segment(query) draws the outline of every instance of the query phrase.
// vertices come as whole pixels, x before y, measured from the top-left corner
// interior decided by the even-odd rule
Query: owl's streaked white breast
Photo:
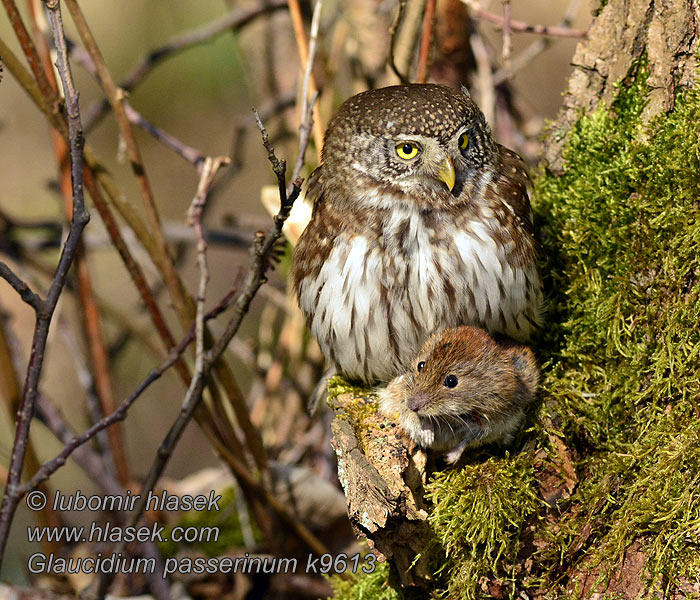
[[[323,350],[347,376],[369,381],[390,379],[401,370],[407,368],[427,337],[457,323],[482,325],[491,332],[501,332],[519,340],[528,339],[539,317],[526,301],[528,280],[539,279],[534,266],[527,271],[509,263],[507,252],[514,244],[499,247],[494,240],[494,230],[503,228],[497,218],[476,218],[458,225],[444,217],[437,228],[427,225],[424,214],[414,207],[398,204],[395,200],[387,199],[394,207],[384,222],[382,238],[376,239],[361,235],[342,234],[335,239],[332,250],[317,275],[303,278],[298,289],[301,309],[310,319],[310,328]],[[504,299],[502,290],[509,290]]]

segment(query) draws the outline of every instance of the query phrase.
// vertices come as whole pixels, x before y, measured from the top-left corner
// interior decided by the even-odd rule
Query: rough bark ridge
[[[425,550],[426,542],[432,539],[433,533],[427,522],[427,506],[423,496],[426,477],[426,454],[409,441],[397,427],[376,413],[376,401],[372,398],[356,397],[352,394],[341,394],[330,402],[336,416],[332,424],[333,438],[332,442],[338,459],[338,475],[347,498],[348,514],[356,534],[367,538],[376,555],[382,560],[389,559],[395,566],[401,585],[420,585],[431,581],[431,571],[424,557],[411,569],[414,559]]]
[[[581,115],[591,113],[601,101],[608,107],[617,95],[617,85],[627,77],[633,66],[646,51],[649,65],[647,84],[651,89],[644,115],[645,122],[660,113],[672,111],[678,89],[691,87],[697,76],[697,55],[700,36],[700,3],[696,0],[625,0],[610,2],[603,8],[591,27],[586,41],[579,44],[571,62],[575,68],[570,78],[559,114],[551,129],[544,147],[543,158],[549,169],[556,174],[561,173],[563,148],[566,143],[568,132]]]
[[[536,182],[535,208],[543,234],[553,308],[538,356],[546,365],[541,406],[511,453],[470,457],[455,470],[431,472],[431,460],[417,451],[393,424],[377,416],[372,398],[347,388],[330,404],[335,412],[334,441],[352,525],[392,564],[400,585],[429,588],[433,597],[504,597],[524,592],[530,597],[547,598],[563,594],[584,598],[601,592],[629,599],[666,592],[669,597],[700,592],[700,563],[696,549],[683,532],[695,518],[700,474],[700,429],[693,406],[700,388],[700,338],[691,325],[700,290],[699,228],[694,225],[700,186],[684,168],[696,171],[700,147],[694,129],[700,102],[695,94],[700,23],[699,0],[612,0],[601,10],[586,41],[579,44],[562,109],[551,128],[542,153],[547,170]],[[380,592],[357,581],[364,595],[344,590],[338,598],[372,597]],[[441,574],[432,569],[437,560],[450,565]],[[386,592],[384,580],[381,598],[399,598]]]

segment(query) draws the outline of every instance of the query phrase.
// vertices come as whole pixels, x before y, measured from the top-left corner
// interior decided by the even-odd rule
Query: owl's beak
[[[439,170],[438,170],[436,179],[445,183],[450,191],[454,188],[456,175],[453,163],[449,157],[445,157],[440,166]]]

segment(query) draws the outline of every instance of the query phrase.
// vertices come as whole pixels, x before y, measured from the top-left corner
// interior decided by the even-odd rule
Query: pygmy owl
[[[295,248],[292,267],[293,286],[310,329],[328,361],[347,377],[370,383],[388,381],[410,365],[428,337],[449,327],[472,325],[525,342],[541,320],[542,295],[527,188],[528,177],[520,157],[496,143],[482,113],[466,92],[435,84],[411,84],[368,91],[347,99],[327,126],[321,164],[310,177],[307,195],[313,202],[313,216]]]

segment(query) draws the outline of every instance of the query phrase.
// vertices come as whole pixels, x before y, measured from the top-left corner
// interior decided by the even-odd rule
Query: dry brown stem
[[[427,0],[423,20],[423,25],[416,74],[416,83],[426,83],[428,75],[428,68],[432,43],[435,20],[436,0]]]

